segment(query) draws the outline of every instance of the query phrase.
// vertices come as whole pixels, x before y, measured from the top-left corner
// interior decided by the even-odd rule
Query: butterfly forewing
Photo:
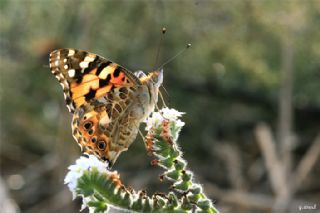
[[[73,49],[61,49],[52,52],[50,55],[50,67],[52,72],[56,77],[62,86],[64,93],[66,104],[70,112],[74,112],[75,108],[79,107],[84,104],[105,95],[115,87],[129,86],[133,86],[141,84],[139,79],[136,77],[129,71],[115,63],[95,54],[84,51]]]

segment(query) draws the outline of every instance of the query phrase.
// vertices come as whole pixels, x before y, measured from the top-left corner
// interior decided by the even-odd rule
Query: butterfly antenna
[[[164,26],[162,29],[162,37],[161,35],[157,50],[155,61],[154,66],[153,68],[155,69],[157,65],[160,53],[160,52],[162,45],[164,34],[166,33],[166,29]]]
[[[180,55],[186,50],[191,47],[191,44],[190,43],[186,45],[186,47],[181,50],[175,55],[162,64],[158,69],[159,70],[164,67],[164,66],[172,61]]]

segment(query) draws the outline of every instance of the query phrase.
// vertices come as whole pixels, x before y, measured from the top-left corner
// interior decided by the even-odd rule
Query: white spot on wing
[[[72,110],[70,106],[68,104],[67,106],[68,109],[71,113]],[[77,138],[75,136],[74,138],[77,140]]]
[[[68,72],[69,77],[73,78],[75,75],[75,70],[74,69],[70,69]]]
[[[59,60],[56,60],[55,62],[55,66],[59,66]]]
[[[64,89],[68,89],[69,91],[69,85],[66,80],[65,82],[64,80]]]
[[[79,64],[82,69],[83,67],[83,69],[88,67],[89,62],[87,61],[81,61],[83,62],[79,62],[81,63]]]
[[[103,126],[107,126],[111,121],[111,120],[107,114],[105,116],[100,119],[99,124]]]
[[[90,62],[94,61],[95,57],[94,55],[92,56],[93,55],[89,55],[85,57],[84,61]]]
[[[72,56],[76,53],[75,52],[73,49],[69,49],[68,56]]]
[[[64,65],[64,69],[68,69],[68,65]]]
[[[56,79],[57,78],[59,82],[64,79],[64,76],[60,73],[61,74],[56,75]]]

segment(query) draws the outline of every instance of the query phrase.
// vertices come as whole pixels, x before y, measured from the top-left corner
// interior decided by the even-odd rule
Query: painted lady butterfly
[[[163,79],[163,72],[159,70],[151,72],[147,75],[140,71],[134,73],[115,63],[100,56],[88,52],[75,49],[62,49],[53,51],[50,55],[50,66],[51,70],[62,86],[67,107],[73,115],[72,126],[73,136],[80,146],[84,153],[97,155],[101,160],[109,161],[110,165],[114,163],[121,152],[126,151],[131,144],[135,139],[139,130],[140,124],[154,109],[158,99],[158,91]]]

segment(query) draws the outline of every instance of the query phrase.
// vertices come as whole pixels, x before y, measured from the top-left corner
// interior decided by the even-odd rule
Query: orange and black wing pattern
[[[95,54],[80,50],[74,49],[60,49],[53,51],[50,55],[50,68],[52,72],[58,80],[63,89],[65,101],[69,111],[73,113],[76,109],[83,105],[106,95],[115,88],[127,86],[130,87],[134,87],[141,84],[140,80],[133,73],[113,62]]]

